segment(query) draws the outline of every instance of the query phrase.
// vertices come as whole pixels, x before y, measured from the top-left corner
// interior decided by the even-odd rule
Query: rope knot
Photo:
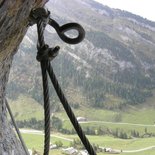
[[[50,17],[50,11],[49,11],[44,8],[39,8],[32,10],[30,13],[30,19],[29,24],[31,27],[34,23],[35,25],[40,19],[46,26],[48,24]]]
[[[39,62],[44,61],[48,61],[46,60],[52,61],[58,54],[58,52],[60,48],[61,47],[57,46],[53,48],[49,48],[49,47],[46,43],[43,47],[39,47],[38,50],[37,57],[36,58]]]

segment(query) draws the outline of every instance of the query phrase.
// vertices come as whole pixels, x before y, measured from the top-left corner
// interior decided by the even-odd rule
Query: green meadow
[[[141,149],[146,148],[153,145],[154,144],[155,146],[155,138],[144,138],[125,140],[115,138],[108,136],[87,136],[90,141],[92,144],[96,144],[100,146],[109,148],[118,149],[123,151],[128,150],[132,151],[135,150],[135,151]],[[43,152],[43,139],[44,139],[43,135],[39,135],[26,133],[27,134],[22,134],[28,148],[32,150],[36,150],[40,153],[42,154]],[[155,151],[155,147],[154,149],[150,149],[145,151],[129,153],[125,153],[123,152],[120,154],[127,155],[125,154],[138,155],[154,155]],[[53,145],[56,141],[60,141],[63,143],[63,147],[70,147],[70,142],[61,138],[56,138],[52,136],[51,137],[51,142]],[[71,139],[75,139],[78,137],[75,135],[70,135],[54,134],[57,136],[65,138],[65,137]],[[62,154],[61,148],[56,150],[50,150],[50,155],[54,154],[57,155]],[[107,154],[103,152],[102,153],[98,153],[98,155]]]
[[[155,134],[155,128],[154,124],[155,120],[155,104],[154,106],[155,97],[147,99],[146,103],[136,106],[131,106],[126,109],[121,110],[123,111],[117,110],[115,111],[103,109],[96,109],[86,106],[82,106],[78,109],[73,109],[77,118],[79,116],[87,118],[88,122],[82,123],[81,125],[84,129],[88,127],[95,129],[99,127],[107,128],[112,131],[118,129],[119,129],[129,134],[131,130],[135,130],[139,132],[141,136],[144,133],[147,127],[147,133],[151,133]],[[123,139],[115,138],[110,135],[99,136],[101,135],[96,135],[92,136],[87,136],[93,145],[94,144],[104,147],[109,147],[114,149],[125,150],[136,150],[146,148],[151,146],[155,146],[155,137],[134,138],[128,139]],[[22,95],[18,97],[18,99],[13,101],[9,100],[10,105],[16,120],[30,120],[31,118],[35,118],[38,120],[43,120],[43,107],[34,100],[27,96]],[[33,150],[34,149],[43,154],[43,142],[44,140],[43,135],[39,135],[26,133],[22,135],[29,149]],[[67,129],[71,129],[73,128],[67,116],[63,110],[60,111],[55,113],[54,112],[54,116],[60,118],[63,124],[63,128]],[[155,155],[155,149],[150,149],[145,151],[130,153],[126,153],[122,152],[121,154],[126,155]],[[58,141],[60,141],[63,143],[63,147],[70,147],[70,141],[65,140],[61,138],[51,136],[51,143],[53,144]],[[75,135],[62,134],[53,132],[52,134],[65,138],[74,139],[78,137]],[[49,154],[60,155],[62,154],[61,148],[56,150],[51,150]],[[107,154],[105,153],[98,153],[98,155]],[[97,122],[91,122],[93,121],[99,121]]]

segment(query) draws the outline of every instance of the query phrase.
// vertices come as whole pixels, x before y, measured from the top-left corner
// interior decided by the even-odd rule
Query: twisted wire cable
[[[42,19],[40,19],[39,21],[38,19],[37,26],[38,42],[40,48],[41,48],[45,45],[44,36],[44,29],[45,29]]]
[[[51,81],[52,82],[58,96],[68,116],[74,127],[74,129],[75,129],[83,144],[87,150],[90,155],[96,155],[96,154],[92,146],[82,130],[82,129],[75,116],[65,96],[59,84],[55,74],[51,65],[49,61],[47,65],[47,70],[49,74]]]
[[[43,87],[44,99],[44,103],[45,127],[45,134],[44,155],[48,155],[49,153],[50,134],[50,109],[49,96],[48,85],[47,72],[48,72],[52,83],[61,102],[67,114],[75,129],[83,144],[87,150],[90,155],[96,155],[95,151],[94,150],[89,141],[82,130],[82,129],[75,116],[63,92],[53,71],[53,69],[51,65],[49,59],[48,61],[47,56],[45,60],[42,56],[43,53],[38,53],[41,58],[41,67],[42,73]],[[41,50],[40,52],[44,52],[46,51],[42,49],[45,47],[44,36],[44,30],[46,25],[43,23],[42,19],[41,19],[37,21],[38,40],[38,51]],[[48,54],[47,52],[46,54]]]
[[[42,78],[43,85],[43,89],[44,103],[44,117],[45,123],[44,121],[45,127],[45,133],[44,148],[44,155],[48,155],[49,154],[50,142],[50,108],[49,95],[48,80],[46,68],[48,62],[46,61],[41,61]]]
[[[29,155],[28,149],[27,148],[22,137],[18,127],[17,126],[16,122],[13,115],[10,107],[8,103],[7,99],[5,99],[5,103],[10,116],[13,124],[14,126],[19,139],[26,154],[27,155]]]
[[[50,109],[49,92],[48,84],[47,71],[46,71],[48,60],[46,61],[42,60],[40,63],[41,67],[42,75],[43,88],[44,104],[44,130],[45,134],[44,141],[44,155],[48,155],[49,154],[50,142]],[[44,29],[45,27],[43,25],[43,21],[40,19],[37,23],[38,39],[38,48],[43,48],[45,46],[44,37]]]

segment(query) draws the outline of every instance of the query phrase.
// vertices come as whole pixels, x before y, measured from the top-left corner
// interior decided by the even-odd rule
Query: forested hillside
[[[152,91],[155,87],[155,23],[147,20],[139,16],[123,11],[109,8],[91,0],[63,0],[57,1],[53,0],[48,3],[47,6],[51,12],[51,17],[58,21],[61,24],[74,21],[83,25],[86,31],[86,37],[84,41],[77,45],[67,45],[60,40],[54,30],[49,26],[47,27],[45,35],[46,41],[51,47],[58,45],[61,47],[59,54],[52,62],[53,67],[65,93],[69,99],[71,105],[75,108],[79,108],[83,105],[99,108],[114,109],[120,109],[128,105],[142,104],[147,98],[152,96]],[[40,67],[35,57],[37,52],[36,49],[37,37],[36,26],[30,27],[30,28],[21,45],[19,51],[16,55],[13,64],[13,68],[11,72],[8,87],[7,94],[10,99],[17,99],[20,94],[27,94],[40,103],[42,103],[42,93]],[[60,110],[57,98],[51,86],[51,98],[56,110]]]

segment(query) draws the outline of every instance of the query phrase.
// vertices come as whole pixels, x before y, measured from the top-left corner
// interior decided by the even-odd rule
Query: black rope
[[[29,154],[28,150],[25,144],[23,139],[19,130],[19,128],[18,128],[13,115],[10,107],[8,103],[7,99],[5,99],[5,103],[10,116],[13,124],[14,126],[19,139],[26,154],[26,155],[30,155]]]
[[[96,155],[95,151],[94,150],[89,141],[82,130],[82,129],[75,116],[65,96],[61,88],[55,75],[52,67],[49,61],[47,68],[47,70],[49,74],[51,81],[52,82],[58,96],[68,116],[74,127],[74,129],[75,129],[83,144],[87,150],[90,155]]]
[[[46,69],[47,67],[47,63],[49,62],[45,61],[41,61],[42,78],[43,85],[43,89],[44,103],[44,119],[45,117],[44,121],[45,119],[44,125],[45,123],[45,132],[44,147],[44,155],[48,155],[49,154],[50,142],[50,109],[49,94],[48,81]]]
[[[50,110],[49,95],[48,86],[47,71],[49,75],[58,96],[67,114],[75,129],[83,144],[87,150],[90,155],[96,155],[95,151],[94,150],[89,141],[82,130],[82,129],[75,116],[63,92],[53,71],[53,69],[50,63],[50,62],[53,58],[57,56],[59,48],[58,46],[54,48],[49,48],[49,46],[45,44],[44,39],[44,30],[48,22],[53,27],[53,23],[49,22],[50,21],[52,21],[48,19],[49,17],[49,10],[46,15],[46,11],[42,8],[36,10],[37,13],[33,15],[33,11],[31,15],[34,19],[34,23],[35,21],[37,24],[38,38],[38,42],[37,49],[38,47],[37,59],[41,64],[42,76],[43,84],[44,104],[45,125],[45,130],[44,151],[44,155],[48,155],[49,154],[50,134]],[[79,24],[75,23],[66,24],[66,25],[60,27],[56,22],[54,22],[54,27],[62,40],[68,43],[75,44],[81,42],[84,38],[84,30]],[[74,29],[78,31],[79,33],[78,37],[72,39],[66,36],[65,35],[64,33],[69,30],[71,30]]]
[[[44,25],[42,19],[41,19],[37,22],[37,26],[38,38],[38,44],[39,48],[43,48],[44,44],[45,46],[44,37]]]
[[[44,130],[45,134],[44,139],[44,153],[42,154],[47,155],[49,154],[50,142],[50,107],[49,94],[48,81],[46,69],[47,67],[48,59],[47,61],[43,60],[40,61],[40,62],[42,74],[43,89],[44,103]],[[46,47],[44,40],[44,30],[45,26],[42,20],[40,19],[37,23],[38,39],[38,57],[43,57],[44,55],[44,50],[45,52],[47,48]]]

